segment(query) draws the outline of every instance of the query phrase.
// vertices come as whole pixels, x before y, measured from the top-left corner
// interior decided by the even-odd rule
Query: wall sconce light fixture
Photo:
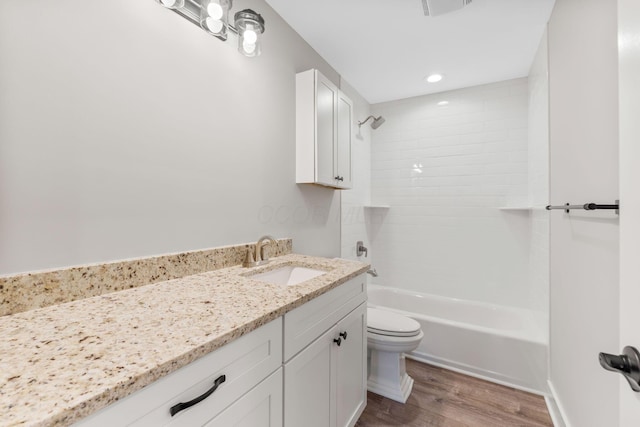
[[[260,55],[261,51],[260,38],[265,29],[265,22],[261,15],[250,9],[245,9],[236,13],[234,17],[234,25],[230,25],[228,21],[229,11],[232,7],[232,0],[156,0],[160,5],[172,10],[189,21],[199,26],[207,32],[221,40],[227,40],[229,31],[238,36],[238,51],[248,57],[254,57]]]
[[[264,31],[264,19],[257,13],[250,9],[246,9],[236,13],[234,18],[236,27],[238,34],[238,50],[244,55],[250,57],[254,57],[259,55],[261,50],[260,41],[261,35]]]

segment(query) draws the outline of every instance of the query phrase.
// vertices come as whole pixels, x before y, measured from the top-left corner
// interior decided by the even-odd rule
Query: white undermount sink
[[[252,279],[272,284],[290,286],[298,284],[326,273],[326,271],[306,267],[286,265],[263,273],[248,276]]]

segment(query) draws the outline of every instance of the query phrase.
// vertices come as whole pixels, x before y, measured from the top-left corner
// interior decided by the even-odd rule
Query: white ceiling
[[[526,76],[554,4],[554,0],[476,0],[461,10],[435,17],[424,17],[421,0],[265,0],[371,104]],[[440,83],[428,84],[423,78],[432,73],[442,73],[445,77]]]

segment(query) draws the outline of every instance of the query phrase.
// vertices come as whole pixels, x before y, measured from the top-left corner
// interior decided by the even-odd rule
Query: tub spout
[[[371,268],[373,269],[369,269],[366,273],[371,275],[373,277],[378,277],[378,274],[375,268]]]

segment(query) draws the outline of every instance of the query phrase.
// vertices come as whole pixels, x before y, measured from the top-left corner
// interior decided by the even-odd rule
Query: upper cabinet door
[[[351,152],[353,106],[351,100],[344,94],[329,80],[315,69],[296,74],[296,183],[312,183],[339,189],[350,188],[352,181]]]
[[[316,104],[316,183],[332,186],[335,184],[337,179],[334,173],[334,165],[337,127],[336,118],[336,108],[338,96],[338,91],[336,87],[322,75],[318,73],[317,77]]]
[[[338,95],[337,114],[337,133],[335,162],[336,166],[336,175],[339,181],[339,185],[343,188],[352,188],[352,162],[351,155],[353,130],[352,126],[353,120],[353,106],[352,102],[343,92],[339,91]]]

